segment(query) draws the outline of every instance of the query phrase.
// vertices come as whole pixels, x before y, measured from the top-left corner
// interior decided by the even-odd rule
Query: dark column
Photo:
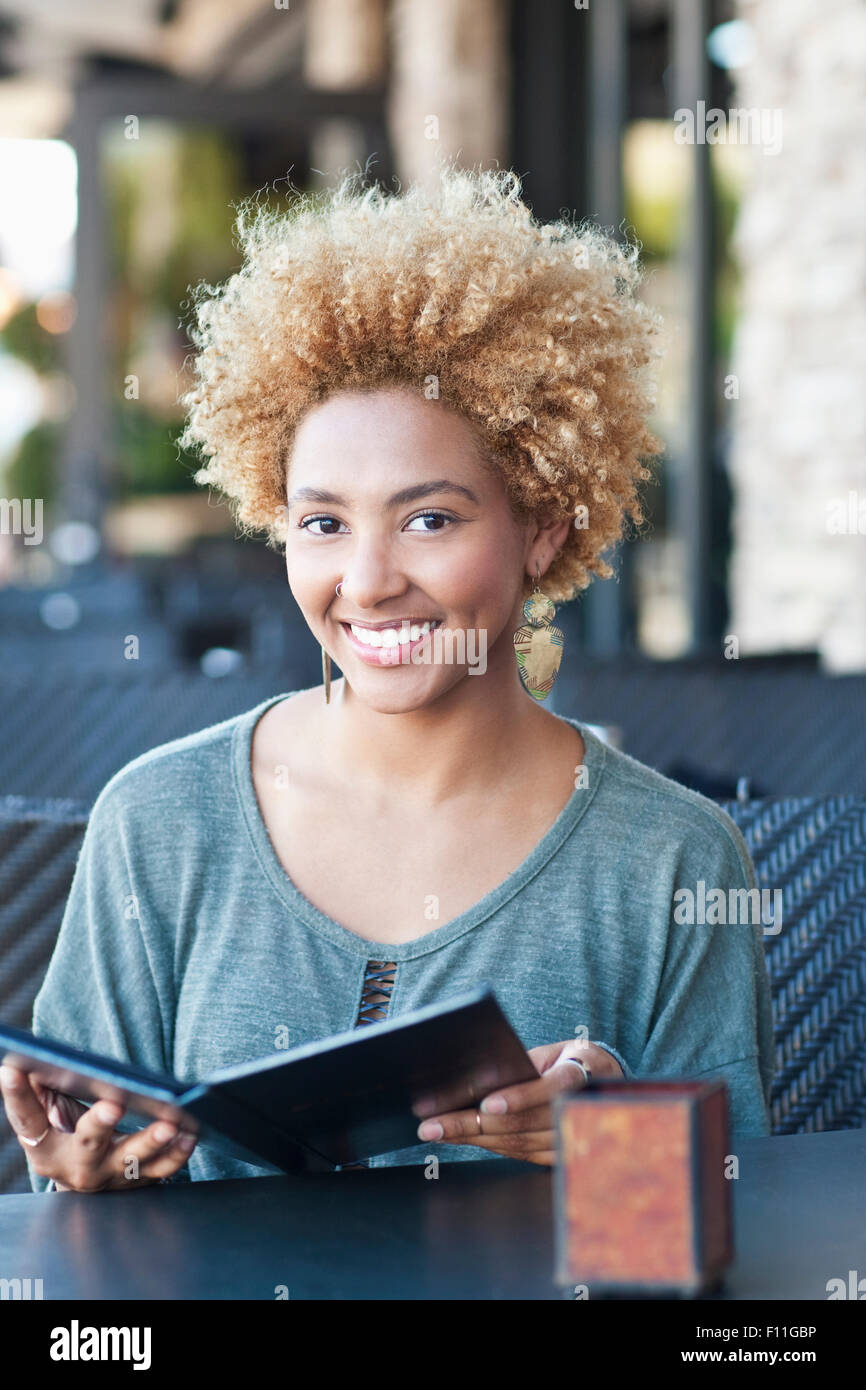
[[[593,3],[588,11],[590,40],[588,77],[589,117],[589,170],[587,212],[598,224],[618,235],[623,216],[622,143],[627,108],[628,48],[626,6],[623,0],[604,0],[603,4]],[[620,651],[625,641],[628,593],[632,580],[632,551],[624,542],[615,552],[604,557],[615,566],[618,575],[607,580],[595,578],[582,598],[585,649],[597,655],[611,655]]]
[[[673,482],[674,531],[684,539],[686,559],[685,585],[692,629],[690,647],[693,653],[707,647],[712,639],[709,568],[712,537],[710,499],[712,480],[714,325],[714,212],[709,144],[697,141],[687,147],[691,157],[691,184],[681,240],[682,280],[688,338],[685,449]],[[713,105],[706,41],[710,26],[710,0],[673,0],[673,108],[697,111],[697,101],[704,101],[708,109]],[[701,135],[701,123],[695,119],[695,134]]]

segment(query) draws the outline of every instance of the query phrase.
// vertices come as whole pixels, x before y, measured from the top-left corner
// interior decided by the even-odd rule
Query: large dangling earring
[[[329,703],[331,679],[331,660],[329,655],[324,647],[322,647],[322,670],[325,695],[325,704]]]
[[[513,639],[520,678],[527,692],[536,700],[544,700],[550,692],[559,669],[563,652],[564,634],[552,621],[556,612],[555,604],[539,589],[540,569],[538,565],[535,589],[524,603],[523,611],[528,623],[514,633]]]

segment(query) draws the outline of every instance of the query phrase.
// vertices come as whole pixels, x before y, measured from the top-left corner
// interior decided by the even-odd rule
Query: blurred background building
[[[854,709],[866,663],[866,484],[862,453],[866,294],[863,155],[859,147],[866,21],[860,0],[708,0],[194,0],[3,1],[0,14],[0,701],[29,709],[54,680],[54,709],[74,674],[97,684],[114,681],[154,711],[150,690],[195,677],[189,711],[176,694],[149,731],[124,718],[106,764],[92,763],[88,789],[122,757],[272,692],[318,681],[319,652],[289,594],[281,558],[258,542],[236,540],[227,507],[192,483],[195,462],[177,449],[190,348],[184,333],[190,284],[223,279],[236,265],[232,205],[249,193],[284,204],[287,176],[299,188],[321,187],[355,164],[386,187],[433,177],[440,157],[515,167],[538,217],[587,216],[643,245],[647,296],[664,314],[667,351],[654,426],[667,445],[657,484],[645,493],[651,531],[611,557],[618,573],[560,611],[567,653],[555,707],[618,729],[629,752],[703,786],[743,773],[775,785],[817,688]],[[761,734],[747,671],[786,674],[785,698],[763,695],[775,717]],[[19,748],[19,771],[0,791],[27,792],[34,755]],[[671,720],[671,688],[689,716]],[[700,698],[686,686],[708,678]]]

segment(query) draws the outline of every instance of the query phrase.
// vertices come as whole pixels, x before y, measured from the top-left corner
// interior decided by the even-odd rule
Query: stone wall
[[[741,318],[732,366],[740,396],[731,406],[734,435],[730,464],[735,498],[730,631],[739,637],[741,653],[817,648],[828,671],[866,670],[866,225],[866,80],[866,6],[855,0],[738,0],[739,15],[754,27],[755,60],[738,71],[737,107],[781,109],[783,138],[777,154],[749,145],[750,181],[735,240],[743,274]]]

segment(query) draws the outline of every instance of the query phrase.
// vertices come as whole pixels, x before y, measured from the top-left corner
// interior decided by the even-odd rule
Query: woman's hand
[[[558,1092],[582,1089],[587,1084],[583,1072],[568,1058],[578,1059],[589,1069],[594,1079],[623,1076],[622,1070],[610,1053],[588,1042],[571,1040],[529,1049],[528,1055],[540,1073],[539,1079],[493,1092],[476,1108],[441,1113],[424,1120],[417,1131],[420,1140],[473,1145],[501,1155],[551,1166],[555,1160],[555,1145],[551,1101]]]
[[[20,1142],[26,1138],[38,1139],[48,1128],[48,1132],[36,1147],[21,1143],[37,1175],[54,1179],[57,1189],[90,1192],[114,1189],[123,1190],[157,1183],[184,1166],[197,1141],[196,1136],[179,1130],[177,1126],[160,1120],[133,1134],[116,1133],[114,1128],[125,1112],[122,1106],[102,1099],[90,1107],[46,1087],[22,1071],[4,1064],[0,1069],[0,1091],[9,1121]]]

